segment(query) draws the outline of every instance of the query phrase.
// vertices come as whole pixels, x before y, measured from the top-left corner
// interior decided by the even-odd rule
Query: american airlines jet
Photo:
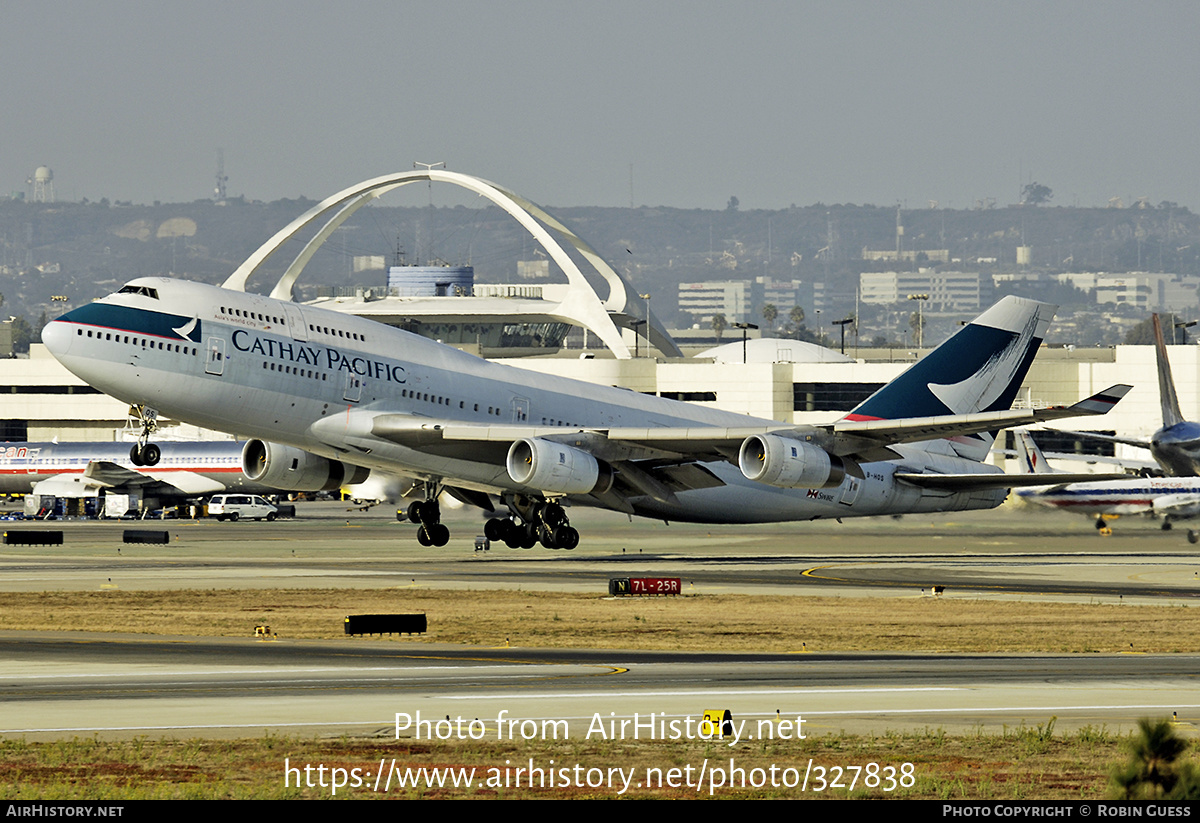
[[[241,470],[242,442],[168,442],[159,447],[159,458],[151,468],[132,461],[129,444],[96,442],[0,443],[0,492],[30,495],[35,501],[46,498],[109,498],[121,497],[148,509],[229,490],[264,492],[273,490],[247,479]]]
[[[1023,473],[1041,477],[1048,484],[1043,487],[1021,489],[1017,494],[1024,500],[1047,507],[1095,517],[1096,528],[1103,536],[1113,534],[1108,519],[1137,514],[1160,518],[1163,531],[1170,530],[1176,520],[1188,520],[1200,516],[1200,479],[1194,476],[1176,477],[1128,477],[1114,480],[1087,482],[1060,481],[1060,473],[1050,468],[1043,454],[1028,431],[1017,431],[1016,439],[1018,461]],[[1194,544],[1200,541],[1200,531],[1189,529],[1186,534],[1189,542]]]
[[[1181,407],[1172,374],[1159,313],[1151,315],[1155,340],[1157,368],[1163,426],[1155,431],[1149,440],[1103,435],[1090,432],[1071,432],[1077,435],[1093,439],[1125,444],[1149,450],[1164,475],[1171,477],[1200,477],[1200,423],[1185,419]]]
[[[250,480],[279,489],[308,490],[361,482],[371,470],[410,477],[423,495],[407,509],[423,545],[446,545],[450,532],[440,521],[439,497],[443,492],[492,512],[503,503],[509,516],[488,521],[486,535],[515,547],[574,548],[580,537],[567,518],[570,505],[590,505],[657,519],[721,523],[746,523],[993,508],[1003,501],[1009,487],[1024,482],[982,462],[1000,428],[1106,411],[1129,389],[1119,385],[1069,407],[1035,410],[1009,409],[1053,315],[1053,305],[1008,296],[833,425],[797,426],[532,372],[486,361],[447,346],[373,321],[235,290],[172,279],[150,277],[133,280],[115,293],[65,314],[45,327],[42,341],[67,368],[103,392],[143,408],[143,435],[134,456],[153,465],[161,453],[150,439],[156,414],[251,438],[243,450],[242,467]]]

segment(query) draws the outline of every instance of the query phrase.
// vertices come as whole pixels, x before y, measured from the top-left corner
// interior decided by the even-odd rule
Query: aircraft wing
[[[1110,466],[1114,471],[1119,469],[1125,472],[1125,478],[1135,474],[1142,476],[1162,476],[1161,468],[1154,462],[1096,455],[1084,454],[1069,452],[1046,452],[1043,457],[1057,464],[1077,464],[1081,463],[1098,466]],[[1019,456],[1018,451],[1010,449],[993,449],[991,453],[1011,459]]]
[[[82,474],[66,473],[50,476],[36,483],[32,489],[32,493],[40,495],[51,495],[63,497],[73,497],[85,493],[113,489],[117,487],[128,485],[129,475],[133,475],[135,481],[133,485],[143,485],[139,481],[150,481],[150,479],[110,462],[102,461],[91,461]]]
[[[808,427],[767,426],[735,427],[697,427],[615,428],[565,432],[561,428],[506,425],[476,426],[451,423],[437,427],[443,440],[509,443],[522,438],[546,438],[584,448],[598,458],[613,461],[682,455],[692,459],[725,459],[736,463],[738,450],[747,437],[775,432],[812,441],[834,456],[847,457],[860,463],[897,457],[887,446],[977,433],[1075,416],[1105,414],[1132,388],[1127,385],[1116,385],[1070,406],[887,420],[842,420],[828,426]],[[405,418],[404,427],[411,433],[412,418]],[[391,439],[380,431],[387,426],[376,427],[375,434]],[[401,430],[392,430],[392,436],[404,437]],[[427,427],[425,436],[436,437]]]
[[[372,437],[428,453],[503,466],[512,443],[527,439],[546,440],[572,446],[614,466],[620,481],[630,492],[669,502],[677,491],[722,484],[720,480],[696,464],[721,459],[737,464],[739,451],[748,437],[772,433],[812,443],[834,456],[845,459],[849,473],[859,476],[857,464],[896,457],[889,445],[967,435],[1072,416],[1106,413],[1131,387],[1119,384],[1071,406],[891,420],[843,420],[827,426],[665,427],[617,427],[572,430],[554,427],[513,424],[483,425],[419,417],[407,414],[358,412],[322,420],[313,426],[313,432],[335,447],[350,443],[366,450]],[[1017,485],[1046,485],[1045,479],[1016,481],[1008,475],[896,475],[915,484],[940,488],[1005,488]],[[1055,483],[1085,480],[1114,479],[1123,475],[1055,475]]]
[[[1200,495],[1191,493],[1161,495],[1153,500],[1152,507],[1155,513],[1159,515],[1167,515],[1179,518],[1188,518],[1200,515]]]
[[[374,415],[369,425],[372,435],[414,448],[428,447],[447,442],[466,442],[508,444],[523,438],[542,438],[575,445],[605,460],[647,459],[682,454],[691,458],[734,459],[745,438],[766,433],[784,433],[812,440],[834,455],[865,459],[867,453],[888,445],[965,435],[1083,415],[1104,414],[1132,388],[1127,385],[1116,385],[1073,405],[1036,409],[1026,409],[893,420],[842,420],[828,426],[666,427],[639,428],[621,427],[578,430],[520,425],[475,425],[396,414]]]
[[[159,493],[195,495],[207,494],[226,490],[224,484],[193,472],[176,470],[170,471],[148,469],[142,473],[108,461],[91,461],[83,474],[84,482],[92,487],[109,489],[132,488]]]
[[[1145,449],[1151,449],[1151,441],[1143,439],[1127,438],[1090,432],[1083,432],[1058,429],[1061,433],[1074,436],[1106,442],[1122,444]]]

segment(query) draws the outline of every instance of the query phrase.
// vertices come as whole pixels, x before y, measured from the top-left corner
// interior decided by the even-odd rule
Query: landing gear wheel
[[[524,549],[531,549],[537,544],[538,540],[537,530],[533,524],[526,524],[523,528],[519,529],[518,533],[520,537],[520,547]]]
[[[580,536],[578,531],[572,527],[568,526],[562,526],[555,530],[555,541],[559,548],[566,550],[574,550],[578,545]]]
[[[544,524],[552,528],[556,528],[565,523],[567,519],[566,514],[562,506],[556,503],[548,503],[543,509],[541,515],[541,519]]]
[[[1200,539],[1200,534],[1195,530],[1189,529],[1187,536],[1188,541],[1192,544],[1196,544]]]
[[[560,499],[547,499],[513,493],[502,498],[512,514],[507,519],[490,521],[485,527],[485,535],[495,540],[487,529],[492,529],[498,537],[511,547],[531,548],[539,543],[545,548],[553,550],[563,549],[568,550],[576,548],[580,539],[579,532],[570,526],[568,515]]]
[[[1161,525],[1161,530],[1166,531],[1170,531],[1173,526],[1170,520],[1164,520]]]
[[[498,518],[493,518],[485,521],[484,532],[485,536],[489,541],[498,542],[503,541],[506,530],[505,523],[508,521]]]
[[[417,535],[419,543],[425,546],[444,546],[449,542],[450,534],[449,529],[440,523],[440,508],[436,496],[439,490],[432,484],[428,483],[426,491],[428,496],[426,500],[413,502],[407,508],[407,518],[412,522],[420,524]],[[401,519],[398,511],[397,518]]]
[[[132,448],[130,454],[131,461],[138,466],[153,466],[157,464],[161,456],[161,452],[158,446],[148,442],[150,438],[157,429],[157,411],[141,405],[135,405],[130,408],[130,414],[136,416],[140,425],[140,432],[136,443]]]

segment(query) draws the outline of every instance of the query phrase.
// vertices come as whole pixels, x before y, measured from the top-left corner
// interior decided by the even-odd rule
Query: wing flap
[[[91,461],[84,473],[85,477],[108,488],[137,488],[145,492],[151,491],[197,495],[213,493],[223,491],[227,488],[222,482],[191,471],[149,468],[141,472],[107,461]]]
[[[86,467],[83,476],[99,485],[107,487],[126,486],[143,486],[154,482],[154,480],[146,475],[109,461],[92,461]]]

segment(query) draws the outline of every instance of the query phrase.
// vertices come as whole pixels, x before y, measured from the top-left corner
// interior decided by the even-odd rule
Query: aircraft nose
[[[69,314],[47,324],[42,331],[41,339],[49,352],[57,358],[67,353],[73,333],[71,327],[67,321]]]

